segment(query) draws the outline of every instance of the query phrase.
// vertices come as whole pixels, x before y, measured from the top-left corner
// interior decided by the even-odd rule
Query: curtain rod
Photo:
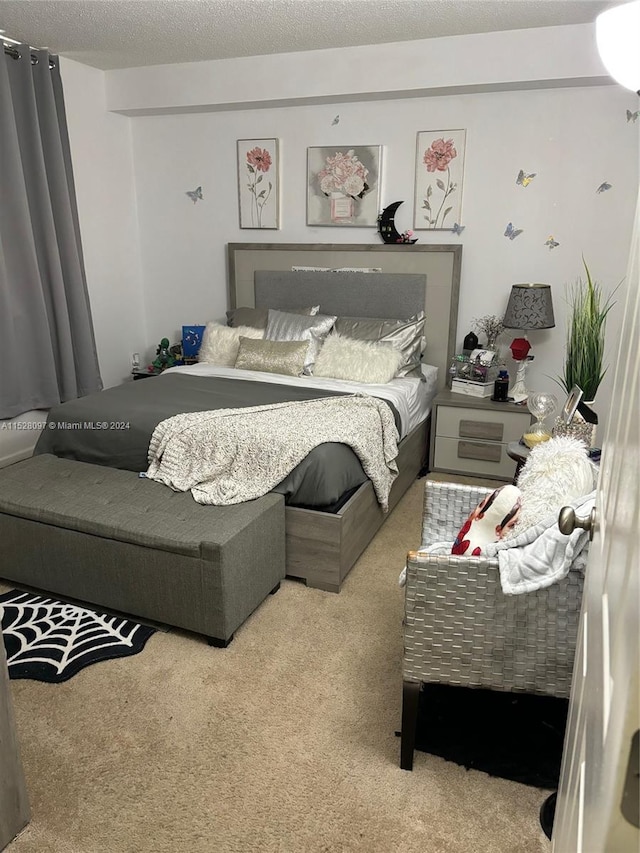
[[[8,55],[17,60],[22,58],[22,54],[16,48],[9,45],[3,42],[4,53]],[[39,64],[39,57],[31,52],[30,58],[31,64],[35,66],[35,65]],[[55,63],[50,57],[49,62],[49,68],[51,69],[55,68]]]
[[[4,30],[0,29],[0,39],[2,42],[4,52],[17,60],[21,59],[22,55],[16,46],[20,46],[21,42],[6,35]],[[31,53],[31,64],[35,65],[39,64],[39,57],[33,53]],[[55,67],[55,63],[50,58],[49,63],[49,68],[51,69]],[[29,46],[30,51],[42,50],[47,48],[36,48]]]

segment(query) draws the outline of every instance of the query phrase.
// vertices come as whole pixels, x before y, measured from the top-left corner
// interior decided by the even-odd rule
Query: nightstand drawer
[[[454,407],[440,405],[437,410],[436,435],[451,438],[457,438],[474,441],[500,442],[506,444],[511,441],[519,440],[525,428],[530,422],[530,415],[526,409],[521,413],[502,411],[485,411],[472,408]]]
[[[515,470],[515,463],[507,454],[507,445],[499,442],[486,442],[446,437],[438,437],[435,446],[433,465],[434,469],[443,469],[464,474],[475,474],[512,480]]]

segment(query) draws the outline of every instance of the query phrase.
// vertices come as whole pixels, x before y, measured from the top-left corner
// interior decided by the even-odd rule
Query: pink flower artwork
[[[460,221],[460,184],[462,177],[465,137],[465,131],[453,131],[449,132],[419,132],[418,137],[418,156],[417,167],[415,228],[448,229],[453,227],[453,223]]]
[[[274,139],[257,140],[238,140],[238,170],[240,201],[240,227],[253,228],[278,228],[278,188],[277,162],[278,140]]]
[[[247,161],[256,171],[267,172],[272,164],[271,156],[268,150],[257,147],[247,152]]]
[[[337,152],[332,156],[327,157],[325,161],[326,165],[317,175],[321,191],[328,196],[332,193],[340,193],[354,198],[362,198],[364,194],[369,188],[366,180],[369,171],[360,161],[352,148],[345,153]]]
[[[321,192],[330,199],[330,217],[333,222],[348,221],[352,220],[355,212],[354,200],[362,198],[369,188],[366,179],[369,171],[358,158],[353,149],[343,152],[339,151],[325,159],[325,167],[318,172],[317,178]]]
[[[308,189],[307,224],[334,225],[374,225],[379,203],[380,185],[379,178],[381,151],[380,146],[345,146],[341,148],[333,147],[308,148]]]
[[[457,156],[457,152],[453,144],[453,140],[436,139],[431,145],[429,149],[425,152],[423,160],[428,172],[441,171],[447,170],[451,160]]]
[[[246,153],[247,167],[249,174],[247,187],[253,197],[251,211],[252,222],[256,227],[261,228],[263,210],[268,201],[272,191],[273,185],[269,180],[266,187],[259,188],[259,185],[270,168],[272,163],[270,151],[256,147]]]

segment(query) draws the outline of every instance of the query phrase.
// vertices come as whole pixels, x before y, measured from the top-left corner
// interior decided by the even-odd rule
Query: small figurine
[[[174,365],[183,365],[184,363],[182,345],[180,342],[170,347],[169,352],[173,356],[174,360]]]
[[[163,370],[167,368],[172,367],[176,364],[176,359],[170,351],[170,343],[167,338],[163,338],[158,346],[156,351],[157,357],[152,363],[153,367],[158,370]]]

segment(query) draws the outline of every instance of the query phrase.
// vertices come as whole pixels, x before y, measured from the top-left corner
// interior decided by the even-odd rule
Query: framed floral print
[[[237,145],[239,204],[239,223],[241,229],[280,229],[279,159],[279,139],[239,139]]]
[[[307,192],[307,225],[376,227],[380,203],[381,146],[348,146],[308,147],[307,154],[308,187]]]
[[[449,130],[447,131],[425,131],[417,133],[417,141],[414,216],[414,230],[454,230],[454,225],[460,227],[466,134],[466,130]]]

